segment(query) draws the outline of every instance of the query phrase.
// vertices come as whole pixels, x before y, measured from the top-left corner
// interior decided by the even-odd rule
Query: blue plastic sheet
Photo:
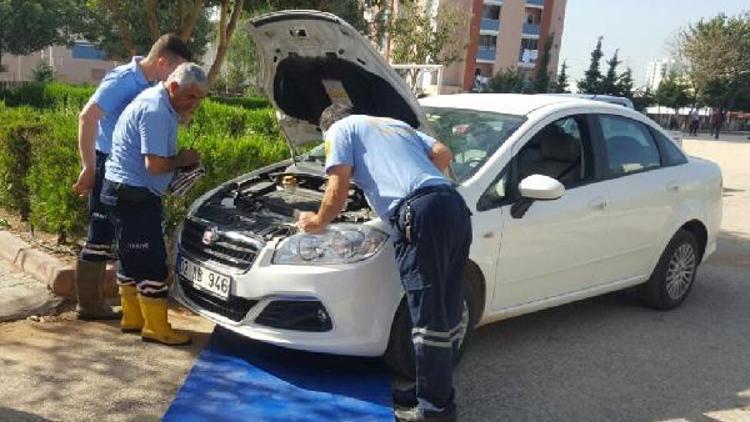
[[[386,371],[374,360],[308,353],[284,349],[250,340],[217,326],[210,339],[164,417],[166,421],[393,421],[390,382]]]

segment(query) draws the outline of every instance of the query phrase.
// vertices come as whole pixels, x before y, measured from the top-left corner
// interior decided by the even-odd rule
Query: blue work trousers
[[[88,198],[88,211],[89,221],[86,241],[80,255],[80,260],[92,262],[99,261],[103,261],[113,257],[112,245],[115,237],[113,225],[109,217],[107,206],[101,202],[100,197],[104,179],[105,169],[105,165],[108,155],[96,150],[95,184]]]
[[[463,199],[452,186],[445,185],[419,189],[400,203],[391,221],[393,225],[395,254],[412,321],[412,337],[416,361],[416,391],[419,405],[425,415],[450,411],[454,405],[452,378],[453,359],[468,324],[468,311],[464,306],[464,272],[472,239],[470,213]]]

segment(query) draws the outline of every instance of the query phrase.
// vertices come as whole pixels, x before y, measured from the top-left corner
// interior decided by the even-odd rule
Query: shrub
[[[80,169],[76,140],[77,134],[77,123],[76,114],[72,112],[43,113],[41,120],[44,130],[32,136],[32,163],[26,180],[30,191],[31,223],[43,230],[58,234],[58,240],[63,244],[69,235],[76,237],[83,233],[87,221],[86,212],[86,201],[73,191],[72,186],[76,180]]]
[[[249,97],[223,97],[218,96],[210,98],[214,102],[239,107],[250,110],[262,108],[270,108],[271,104],[267,98],[259,96]]]
[[[23,222],[28,220],[30,210],[29,195],[29,188],[25,180],[31,166],[32,147],[30,139],[33,134],[42,130],[41,126],[38,121],[37,113],[28,108],[11,108],[3,107],[0,111],[0,205],[19,213]]]
[[[77,112],[93,92],[92,88],[67,86],[60,84],[37,85],[0,92],[0,206],[12,209],[26,217],[40,229],[58,234],[61,241],[82,236],[87,222],[86,201],[73,192],[72,188],[80,169],[77,147]],[[247,109],[207,100],[196,113],[190,128],[181,128],[178,133],[178,141],[181,147],[187,147],[196,138],[194,147],[200,152],[207,173],[185,197],[165,199],[166,220],[169,235],[184,218],[188,207],[199,196],[221,183],[257,168],[288,157],[288,149],[280,135],[273,110],[269,108]],[[27,107],[13,107],[20,104]]]
[[[87,86],[76,86],[59,83],[33,83],[21,87],[4,90],[0,90],[0,99],[4,100],[8,107],[24,106],[24,105],[40,109],[66,109],[76,111],[80,110],[94,92],[95,88]]]

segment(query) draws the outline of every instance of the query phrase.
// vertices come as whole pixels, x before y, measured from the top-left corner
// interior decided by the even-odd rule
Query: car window
[[[522,116],[513,115],[484,111],[461,109],[446,107],[423,107],[429,122],[436,133],[437,139],[446,144],[452,151],[454,158],[451,164],[451,172],[456,182],[461,182],[471,177],[486,161],[521,125],[527,119]]]
[[[646,126],[641,123],[621,116],[605,115],[600,115],[599,119],[607,152],[607,164],[611,175],[615,177],[660,167],[661,163],[658,149]]]
[[[505,168],[485,191],[479,200],[476,208],[480,211],[490,209],[503,203],[505,199],[515,197],[517,193],[513,186],[517,184],[526,177],[535,174],[540,174],[554,178],[561,182],[566,188],[572,188],[586,181],[590,180],[593,176],[593,168],[589,163],[593,158],[584,116],[571,116],[556,121],[546,126],[536,133],[524,146],[514,158],[517,168],[517,176],[512,183],[508,172]]]
[[[687,163],[687,158],[684,154],[675,144],[672,140],[668,138],[659,131],[653,128],[649,128],[654,138],[657,142],[662,158],[662,165],[667,166],[673,166]]]
[[[537,174],[544,175],[558,180],[567,188],[572,187],[590,178],[590,173],[587,169],[586,161],[591,155],[588,150],[591,144],[584,139],[584,128],[585,120],[578,116],[571,116],[556,121],[546,126],[536,133],[523,147],[515,157],[517,163],[518,181],[522,181],[526,177]]]

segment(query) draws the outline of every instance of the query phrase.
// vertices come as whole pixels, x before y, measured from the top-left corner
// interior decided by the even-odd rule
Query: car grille
[[[220,234],[218,239],[209,245],[203,244],[203,236],[206,230],[210,226],[191,220],[186,220],[183,227],[180,246],[186,252],[196,258],[216,262],[223,265],[243,270],[250,268],[258,254],[258,250],[256,246],[250,243],[239,240],[229,238]]]
[[[178,276],[180,285],[186,297],[194,303],[206,311],[221,315],[236,322],[241,321],[250,310],[254,306],[259,302],[256,300],[251,300],[234,296],[229,296],[228,300],[222,300],[195,288],[190,281],[183,277]]]

